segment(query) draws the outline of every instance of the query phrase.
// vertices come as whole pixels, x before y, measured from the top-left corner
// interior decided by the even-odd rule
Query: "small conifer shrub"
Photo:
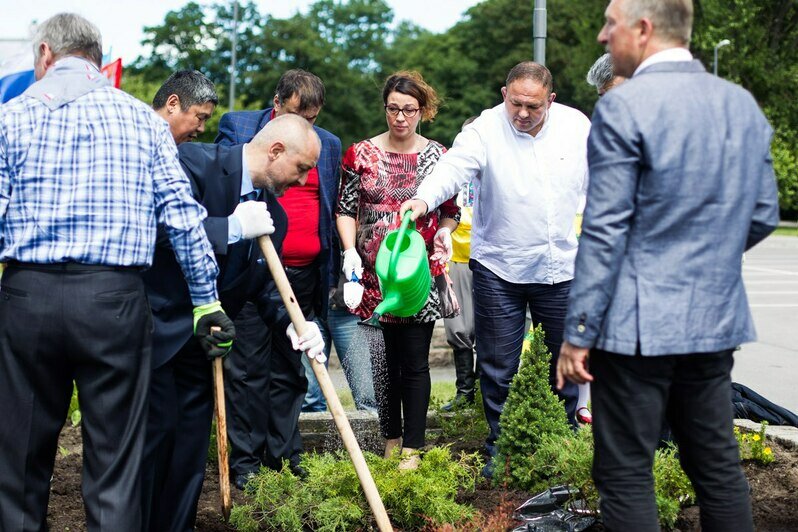
[[[572,434],[562,401],[552,392],[549,382],[549,361],[551,356],[544,343],[544,335],[540,324],[526,335],[521,356],[520,368],[511,383],[508,396],[500,418],[500,433],[496,444],[497,454],[494,460],[494,480],[498,483],[506,483],[511,486],[523,489],[530,489],[537,483],[533,469],[532,456],[546,437],[566,437]]]

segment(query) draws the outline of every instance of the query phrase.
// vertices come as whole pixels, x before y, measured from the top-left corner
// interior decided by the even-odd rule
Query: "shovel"
[[[378,491],[357,441],[355,437],[325,366],[321,363],[314,359],[310,363],[331,412],[337,428],[346,449],[351,458],[364,493],[374,516],[380,532],[393,531],[392,526]],[[273,244],[269,236],[265,235],[258,238],[258,243],[265,258],[270,271],[296,331],[300,337],[307,329],[306,322]]]

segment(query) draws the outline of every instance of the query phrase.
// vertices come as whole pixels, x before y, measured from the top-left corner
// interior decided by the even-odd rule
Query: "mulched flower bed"
[[[757,530],[770,532],[798,530],[798,450],[790,450],[773,442],[775,461],[767,467],[745,462],[744,466],[752,491],[755,526]],[[86,531],[84,511],[80,491],[81,469],[81,440],[79,428],[66,426],[62,432],[56,459],[50,499],[48,522],[52,531]],[[523,492],[490,487],[487,482],[481,482],[474,494],[462,494],[458,501],[470,504],[486,515],[486,522],[492,530],[499,530],[513,525],[510,517],[513,510],[531,495]],[[215,467],[209,465],[198,514],[197,528],[198,532],[218,532],[235,530],[223,521],[219,508],[218,474]],[[699,531],[698,507],[683,509],[677,525],[677,531]],[[233,501],[243,501],[243,494],[233,488]]]

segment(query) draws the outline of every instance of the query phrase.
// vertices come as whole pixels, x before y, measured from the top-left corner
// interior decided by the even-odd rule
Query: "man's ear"
[[[503,99],[507,100],[506,99],[507,95],[507,88],[508,87],[504,86],[501,88],[501,92]]]
[[[177,94],[170,94],[167,99],[165,107],[166,107],[168,113],[171,114],[179,110],[181,105],[179,97]]]
[[[277,94],[275,94],[275,95],[273,98],[273,108],[277,111],[279,111],[281,106],[279,102],[279,98]]]
[[[38,58],[36,61],[35,66],[39,67],[43,76],[46,71],[54,64],[56,60],[52,51],[48,43],[44,42],[39,44],[38,53]]]
[[[550,105],[554,102],[556,97],[556,93],[554,92],[552,92],[549,97],[548,104],[549,105]]]
[[[653,36],[654,28],[652,23],[650,19],[646,18],[641,18],[638,22],[640,33],[639,39],[642,46],[645,47],[647,43],[651,40]]]
[[[276,140],[271,143],[268,148],[268,156],[270,161],[274,161],[286,152],[286,146],[282,141]]]

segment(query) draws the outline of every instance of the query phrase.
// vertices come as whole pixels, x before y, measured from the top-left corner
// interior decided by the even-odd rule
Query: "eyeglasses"
[[[407,118],[411,118],[415,116],[420,110],[419,108],[411,108],[407,107],[403,108],[400,108],[396,106],[385,106],[385,109],[388,114],[394,117],[398,116],[400,112]]]

